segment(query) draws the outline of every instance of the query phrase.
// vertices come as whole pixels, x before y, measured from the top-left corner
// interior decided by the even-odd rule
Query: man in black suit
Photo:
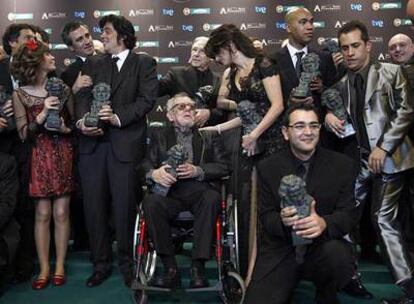
[[[34,213],[33,202],[29,199],[27,189],[29,180],[26,172],[27,168],[25,165],[28,161],[27,154],[28,149],[22,149],[28,146],[21,143],[16,130],[7,130],[7,122],[4,118],[0,118],[0,151],[8,154],[14,156],[18,164],[20,186],[15,214],[17,220],[21,227],[20,229],[21,239],[17,250],[17,254],[15,262],[15,271],[12,283],[19,283],[31,279],[34,267],[33,259],[35,254],[34,233]],[[4,49],[8,56],[0,60],[0,86],[4,89],[6,93],[11,95],[14,89],[18,88],[18,83],[14,80],[9,71],[10,63],[13,59],[13,55],[22,43],[23,44],[36,37],[30,24],[24,24],[19,23],[12,24],[6,29],[2,38]],[[12,100],[6,102],[4,109],[8,116],[13,117]]]
[[[247,303],[289,303],[296,285],[301,277],[311,279],[316,286],[316,303],[339,303],[335,294],[351,280],[354,270],[351,244],[342,238],[350,232],[356,223],[356,204],[354,194],[354,166],[349,158],[341,154],[317,146],[319,138],[320,124],[314,105],[298,103],[287,110],[282,130],[284,138],[289,142],[289,148],[258,164],[259,190],[259,219],[263,227],[263,234],[259,236],[258,255],[251,282],[247,292]],[[278,191],[282,177],[292,174],[299,176],[306,182],[307,193],[313,198],[309,217],[299,218],[295,207],[281,207],[281,200]],[[292,245],[291,231],[306,239],[313,241],[300,250]]]
[[[70,51],[74,53],[76,58],[74,62],[70,64],[66,70],[62,73],[61,78],[68,86],[72,88],[73,93],[76,94],[81,88],[89,86],[93,83],[91,79],[88,75],[82,75],[81,72],[84,63],[89,56],[95,55],[95,52],[93,44],[93,40],[87,25],[78,21],[73,21],[66,24],[61,34],[62,39],[68,47]]]
[[[0,152],[0,297],[4,291],[4,288],[11,275],[13,262],[19,241],[19,226],[15,220],[13,215],[16,204],[17,193],[19,185],[16,163],[12,156]]]
[[[167,101],[167,117],[173,126],[152,132],[148,144],[146,159],[143,163],[143,170],[147,178],[152,184],[157,183],[165,187],[170,188],[167,196],[162,196],[157,193],[152,193],[144,199],[143,204],[149,227],[149,232],[153,240],[156,252],[160,256],[164,266],[164,275],[155,278],[154,285],[167,288],[178,287],[181,283],[180,276],[174,256],[174,247],[171,240],[170,222],[175,219],[180,211],[190,210],[194,216],[194,241],[191,274],[190,288],[200,288],[208,286],[208,282],[204,276],[204,262],[211,258],[212,245],[216,219],[220,210],[220,194],[217,188],[212,183],[229,174],[228,161],[221,141],[215,134],[201,133],[195,128],[195,102],[184,93],[180,93]],[[168,158],[167,151],[176,144],[182,145],[187,156],[186,162],[178,166],[176,177],[168,172],[169,165],[162,164]]]
[[[92,85],[92,81],[89,75],[82,75],[81,70],[87,58],[96,54],[94,50],[93,41],[88,26],[82,22],[76,21],[71,21],[64,26],[61,34],[61,38],[68,47],[70,51],[74,53],[76,58],[61,75],[62,80],[70,87],[72,88],[72,92],[75,94],[82,88]],[[84,216],[83,200],[81,187],[78,187],[77,191],[72,197],[70,208],[71,223],[72,227],[73,247],[74,250],[87,250],[89,247],[88,242],[87,231]],[[76,153],[75,162],[78,162],[78,153]],[[76,179],[79,180],[79,174],[77,170],[76,175]]]
[[[304,56],[309,53],[316,53],[320,58],[320,65],[319,69],[322,77],[316,77],[312,82],[310,87],[312,92],[312,98],[315,105],[318,109],[320,106],[320,96],[324,88],[330,86],[335,82],[336,74],[336,69],[333,63],[331,56],[328,54],[312,48],[308,46],[314,36],[313,16],[309,10],[305,8],[294,8],[288,12],[285,16],[286,29],[288,34],[288,40],[287,45],[275,53],[272,57],[276,58],[279,67],[283,94],[284,103],[286,107],[291,97],[291,91],[299,85],[299,81],[301,69],[300,64]]]
[[[81,89],[76,96],[76,110],[77,126],[81,133],[79,140],[79,168],[84,199],[86,221],[89,234],[92,260],[94,268],[93,274],[87,279],[87,286],[91,287],[101,284],[111,273],[112,250],[108,224],[110,208],[113,214],[118,250],[119,267],[126,285],[130,285],[132,278],[132,255],[133,229],[140,186],[134,169],[144,156],[146,135],[146,115],[153,107],[158,93],[158,84],[155,60],[145,54],[136,54],[132,52],[136,41],[135,32],[132,23],[122,16],[109,15],[102,18],[99,23],[102,30],[101,37],[107,54],[98,55],[89,57],[82,70],[82,74],[90,76],[94,85],[103,82],[111,86],[110,104],[104,105],[98,113],[103,126],[93,127],[85,127],[84,117],[90,111],[92,100],[92,86]]]
[[[220,76],[209,68],[209,65],[211,61],[207,56],[204,49],[209,38],[202,36],[195,38],[191,48],[191,55],[189,61],[189,65],[183,66],[172,67],[162,79],[160,79],[159,90],[159,96],[168,95],[172,97],[178,93],[184,92],[189,95],[192,99],[198,98],[197,93],[199,94],[200,87],[213,86],[213,94],[208,98],[207,103],[208,108],[204,109],[197,109],[196,118],[197,125],[202,126],[206,124],[211,125],[215,125],[225,120],[224,113],[220,110],[216,108],[216,102],[218,91],[220,84]]]

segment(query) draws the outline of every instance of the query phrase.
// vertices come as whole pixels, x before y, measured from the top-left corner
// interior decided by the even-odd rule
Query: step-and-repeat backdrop
[[[0,33],[11,23],[22,22],[35,24],[45,29],[51,36],[51,48],[61,68],[70,63],[72,56],[60,38],[61,31],[65,23],[71,20],[79,20],[89,25],[94,39],[99,39],[101,30],[98,25],[99,18],[107,14],[121,14],[133,23],[138,38],[137,48],[157,58],[159,75],[163,75],[171,65],[185,65],[188,60],[192,40],[199,35],[208,36],[212,30],[224,23],[234,23],[248,35],[261,38],[266,50],[272,51],[278,49],[286,37],[284,15],[292,6],[305,6],[314,14],[315,35],[313,45],[321,44],[326,38],[335,38],[338,29],[349,20],[357,19],[365,23],[368,27],[373,45],[373,59],[387,60],[387,43],[393,34],[404,33],[410,36],[414,33],[411,22],[405,15],[406,0],[394,1],[379,1],[355,0],[351,1],[333,0],[324,1],[320,0],[303,1],[245,0],[93,0],[2,0],[0,4]],[[161,113],[162,107],[157,107],[152,116],[156,119]]]

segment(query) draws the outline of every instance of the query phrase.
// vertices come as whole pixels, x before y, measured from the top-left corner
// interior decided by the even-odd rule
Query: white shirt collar
[[[128,49],[125,50],[117,54],[112,54],[111,58],[117,57],[119,58],[117,62],[118,70],[120,70],[127,57],[129,54],[130,50]]]
[[[305,56],[308,52],[308,48],[307,44],[304,48],[300,49],[297,49],[288,42],[287,44],[287,48],[291,57],[292,58],[296,58],[296,53],[299,52],[303,51]]]

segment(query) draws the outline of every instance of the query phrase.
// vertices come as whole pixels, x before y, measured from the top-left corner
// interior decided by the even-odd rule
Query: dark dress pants
[[[366,156],[361,159],[361,165],[360,172],[356,181],[355,194],[357,201],[362,204],[365,204],[369,194],[371,194],[371,211],[372,221],[380,242],[381,250],[385,256],[397,285],[412,279],[413,265],[409,252],[404,239],[398,217],[398,208],[402,194],[402,191],[407,180],[407,175],[413,171],[409,170],[403,172],[392,174],[387,174],[383,173],[374,175],[368,168],[368,161]]]
[[[136,202],[139,189],[139,185],[133,162],[121,162],[115,157],[110,142],[102,142],[97,144],[96,148],[92,154],[81,154],[79,160],[79,169],[84,197],[85,217],[90,240],[91,258],[95,271],[110,271],[111,267],[112,255],[111,237],[110,233],[109,224],[111,213],[113,214],[114,223],[118,248],[118,255],[120,271],[125,275],[131,274],[133,262],[132,258],[133,238],[134,223],[136,214]]]
[[[220,194],[216,189],[206,182],[201,182],[193,180],[187,181],[179,181],[171,187],[170,191],[167,197],[151,193],[143,200],[143,206],[149,229],[149,233],[153,241],[157,253],[170,256],[174,255],[174,249],[171,237],[171,223],[181,211],[190,210],[194,217],[194,239],[192,255],[193,259],[201,259],[206,260],[211,258],[212,246],[216,220],[220,210]]]
[[[292,303],[293,293],[300,279],[304,279],[312,281],[315,285],[316,289],[316,294],[315,301],[319,304],[334,304],[339,303],[337,296],[337,292],[343,288],[349,281],[352,277],[354,270],[352,250],[352,245],[344,240],[329,240],[308,246],[303,265],[296,262],[295,250],[293,248],[279,264],[265,276],[258,280],[253,279],[247,289],[246,304],[287,304]],[[261,258],[259,254],[258,259]]]

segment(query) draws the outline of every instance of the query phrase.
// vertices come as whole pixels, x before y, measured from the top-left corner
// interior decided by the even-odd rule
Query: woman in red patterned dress
[[[32,284],[32,288],[37,290],[45,288],[50,280],[49,250],[50,244],[50,221],[53,213],[56,251],[56,261],[54,273],[51,278],[52,283],[57,286],[63,285],[66,281],[64,265],[70,229],[69,218],[69,208],[70,194],[73,190],[74,185],[72,169],[73,163],[73,155],[71,119],[74,115],[72,98],[68,87],[64,87],[63,93],[60,98],[49,95],[45,87],[48,74],[56,69],[55,60],[46,45],[31,39],[29,42],[21,46],[13,57],[11,68],[12,75],[19,81],[20,87],[13,94],[13,104],[17,128],[20,138],[31,146],[30,159],[28,164],[29,176],[29,195],[35,199],[36,203],[35,222],[35,238],[40,267],[40,272],[37,278]],[[60,109],[60,102],[65,101],[64,106],[60,113],[61,119],[60,127],[51,130],[46,123],[48,113]]]

